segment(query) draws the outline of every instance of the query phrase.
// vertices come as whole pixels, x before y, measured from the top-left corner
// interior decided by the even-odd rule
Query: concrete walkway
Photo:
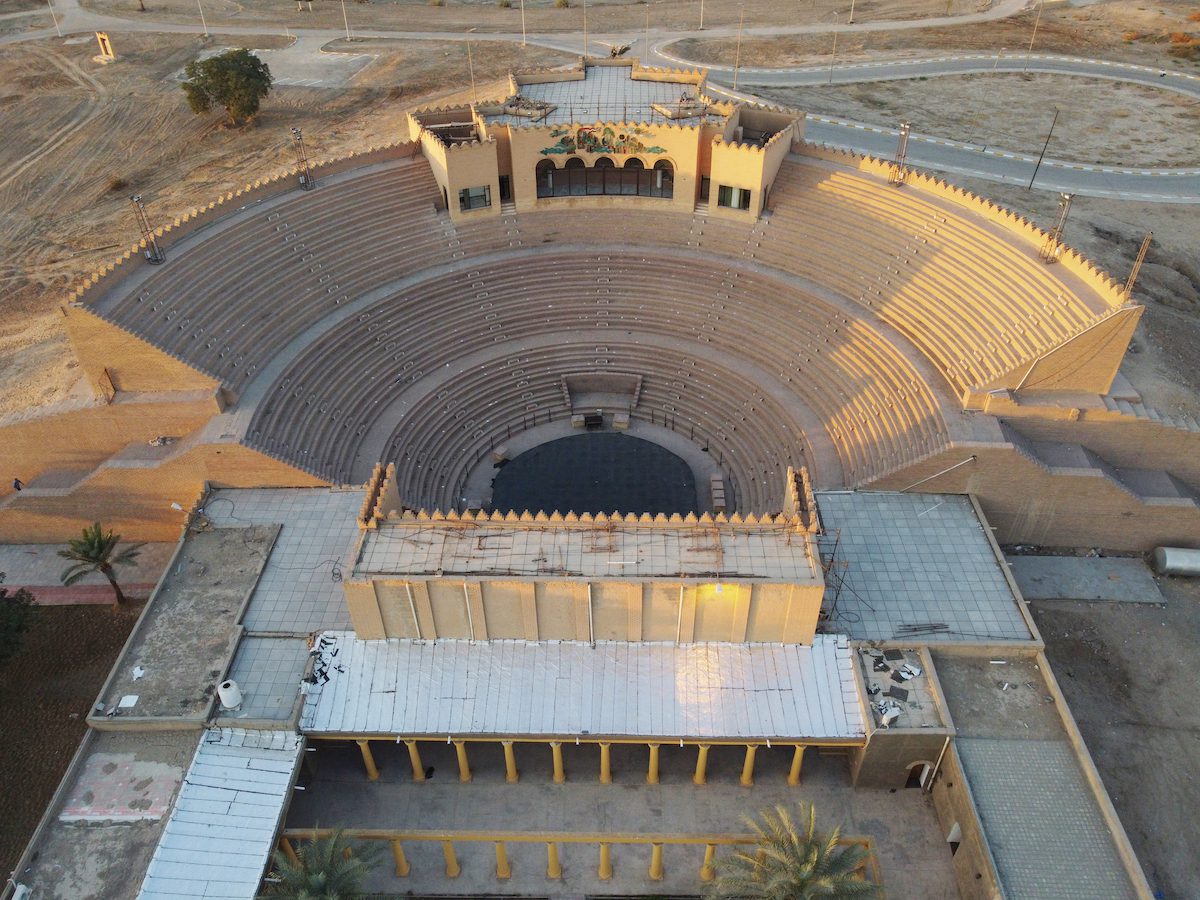
[[[1008,556],[1008,560],[1013,576],[1026,600],[1097,600],[1142,603],[1165,603],[1164,599],[1149,569],[1142,560],[1127,558],[1036,556]]]
[[[24,587],[32,591],[39,605],[101,604],[113,603],[114,594],[106,578],[99,574],[89,575],[72,587],[63,587],[59,576],[69,562],[56,555],[66,544],[2,544],[0,548],[0,572],[6,573],[3,587],[13,590]],[[117,578],[127,596],[138,600],[148,597],[165,568],[175,548],[175,543],[164,542],[144,544],[134,566],[118,568]]]

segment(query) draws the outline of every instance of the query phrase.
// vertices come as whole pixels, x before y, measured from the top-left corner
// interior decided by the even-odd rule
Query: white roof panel
[[[137,900],[181,900],[185,898],[255,898],[274,840],[300,754],[303,737],[291,732],[219,728],[204,733],[149,866]]]
[[[300,728],[307,733],[403,736],[491,735],[543,737],[578,736],[740,739],[857,739],[865,734],[854,665],[845,636],[815,635],[813,645],[625,642],[583,642],[358,640],[352,632],[325,632],[316,669],[322,681],[308,690]]]

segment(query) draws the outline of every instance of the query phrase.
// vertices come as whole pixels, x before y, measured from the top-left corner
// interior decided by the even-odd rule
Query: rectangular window
[[[489,207],[491,206],[490,186],[463,188],[459,193],[460,210],[465,211]]]
[[[718,189],[718,206],[746,210],[750,209],[750,200],[751,190],[735,188],[721,184]]]

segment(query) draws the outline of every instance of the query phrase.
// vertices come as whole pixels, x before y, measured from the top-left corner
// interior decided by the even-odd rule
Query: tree
[[[111,528],[106,534],[98,521],[91,526],[84,527],[81,538],[69,540],[67,549],[57,551],[60,557],[73,561],[61,574],[61,582],[69,587],[92,572],[99,572],[105,575],[115,592],[115,606],[119,608],[127,599],[120,588],[114,573],[115,565],[133,565],[143,544],[134,544],[117,552],[116,547],[122,536],[112,534]]]
[[[815,806],[803,804],[800,812],[807,825],[802,832],[783,805],[761,812],[761,824],[749,818],[744,820],[758,835],[757,845],[718,862],[719,874],[709,893],[714,898],[765,898],[769,900],[806,900],[816,898],[839,900],[843,898],[877,898],[881,896],[877,886],[861,879],[858,870],[869,855],[867,850],[858,844],[840,846],[840,828],[835,828],[826,835],[817,832]]]
[[[29,591],[22,587],[10,595],[7,588],[0,588],[0,667],[19,650],[22,636],[29,626],[34,612],[35,599]],[[5,573],[0,572],[0,583],[6,578]]]
[[[232,125],[248,119],[257,113],[261,101],[270,91],[273,80],[268,65],[245,49],[231,49],[210,58],[192,61],[185,69],[186,80],[181,84],[193,113],[201,114],[210,110],[214,105],[224,108]]]
[[[313,840],[302,843],[296,851],[297,862],[293,861],[280,851],[275,852],[274,882],[270,884],[265,896],[285,898],[292,900],[347,900],[361,893],[363,883],[377,863],[381,849],[378,844],[370,843],[354,851],[342,831],[338,830],[324,839],[314,835]]]

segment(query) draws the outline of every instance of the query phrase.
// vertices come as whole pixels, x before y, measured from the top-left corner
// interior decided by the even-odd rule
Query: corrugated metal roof
[[[309,689],[300,729],[311,733],[403,736],[492,735],[543,737],[594,736],[735,739],[855,739],[865,734],[850,648],[844,636],[817,635],[812,646],[769,644],[611,642],[441,641],[358,641],[352,632],[325,632],[318,668],[329,679]]]
[[[255,898],[275,839],[301,749],[302,736],[285,731],[254,731],[224,728],[207,731],[201,740],[155,852],[138,896],[139,900],[179,900],[183,898]]]

